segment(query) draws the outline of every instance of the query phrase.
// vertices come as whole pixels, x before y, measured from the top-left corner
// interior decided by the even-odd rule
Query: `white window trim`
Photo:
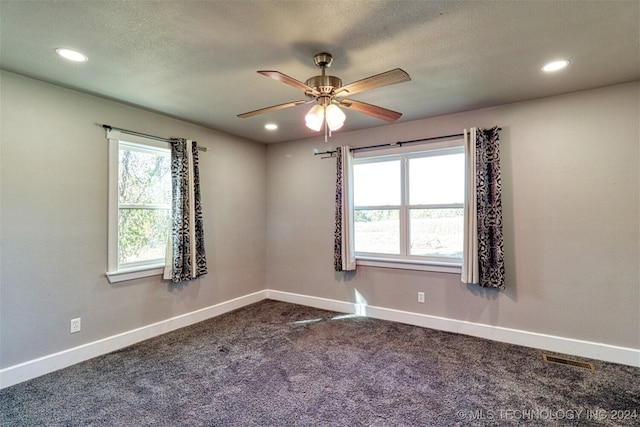
[[[441,262],[430,260],[415,259],[408,257],[397,258],[388,255],[360,254],[356,253],[356,265],[372,267],[435,272],[455,274],[460,274],[462,270],[462,262]],[[407,155],[428,151],[452,148],[464,148],[464,139],[453,139],[443,141],[429,142],[422,144],[415,144],[392,148],[388,149],[384,149],[384,153],[380,153],[380,150],[366,150],[354,152],[354,158],[358,159],[375,158],[386,156]]]
[[[116,283],[141,278],[155,276],[164,274],[164,264],[160,265],[154,266],[149,266],[127,269],[116,271],[107,272],[106,275],[110,283]]]
[[[132,142],[160,148],[170,149],[171,145],[167,142],[139,136],[126,134],[126,137],[122,137],[122,131],[113,129],[107,129],[109,167],[108,178],[108,219],[107,272],[105,273],[110,283],[116,283],[151,276],[162,275],[164,271],[164,261],[151,263],[140,266],[131,266],[128,268],[118,268],[118,162],[113,160],[119,158],[120,141]]]
[[[400,259],[380,257],[373,257],[358,255],[356,255],[356,266],[366,266],[410,270],[426,271],[457,274],[461,274],[462,267],[461,263],[448,263],[444,262],[440,263],[433,261],[426,261],[411,259]]]

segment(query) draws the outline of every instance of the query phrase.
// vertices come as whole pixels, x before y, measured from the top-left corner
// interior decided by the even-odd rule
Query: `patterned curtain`
[[[347,271],[352,271],[356,269],[354,245],[353,222],[353,186],[352,182],[353,168],[353,157],[349,146],[337,147],[336,154],[336,180],[335,213],[334,252],[334,268],[336,272]]]
[[[483,287],[504,289],[504,279],[505,273],[502,224],[501,180],[498,127],[490,129],[473,129],[464,131],[466,172],[464,220],[465,224],[462,277],[462,282],[477,284]]]
[[[172,231],[164,275],[164,279],[170,279],[174,282],[180,282],[194,279],[207,273],[206,260],[204,246],[203,219],[200,191],[197,142],[183,139],[173,139],[172,144],[171,166],[172,172]]]

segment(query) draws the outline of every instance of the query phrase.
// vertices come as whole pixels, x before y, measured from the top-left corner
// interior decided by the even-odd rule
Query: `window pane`
[[[441,204],[464,203],[464,153],[441,155],[409,159],[409,198],[411,205]]]
[[[354,216],[355,250],[357,252],[396,254],[400,254],[400,233],[399,210],[356,210]]]
[[[118,261],[120,265],[128,263],[138,262],[159,259],[164,259],[170,221],[170,209],[121,209],[119,211],[119,234],[118,239],[119,257]]]
[[[354,206],[380,206],[399,205],[401,202],[401,183],[400,161],[398,160],[358,164],[354,165]]]
[[[165,154],[132,150],[121,147],[119,155],[119,203],[124,204],[171,204],[171,183],[170,156],[168,152]]]
[[[463,245],[463,208],[458,208],[454,209],[410,209],[410,255],[441,257],[446,257],[461,258]]]

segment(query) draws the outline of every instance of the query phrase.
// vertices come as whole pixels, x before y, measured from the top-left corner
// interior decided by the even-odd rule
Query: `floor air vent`
[[[592,363],[580,361],[575,360],[557,356],[553,356],[545,354],[542,355],[545,361],[558,364],[571,366],[576,367],[583,369],[594,371],[595,369]]]

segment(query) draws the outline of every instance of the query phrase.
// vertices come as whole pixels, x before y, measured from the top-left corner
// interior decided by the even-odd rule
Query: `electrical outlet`
[[[425,292],[418,292],[418,302],[421,303],[425,303]]]
[[[77,318],[75,319],[71,319],[70,322],[70,333],[76,333],[81,331],[81,318]]]

